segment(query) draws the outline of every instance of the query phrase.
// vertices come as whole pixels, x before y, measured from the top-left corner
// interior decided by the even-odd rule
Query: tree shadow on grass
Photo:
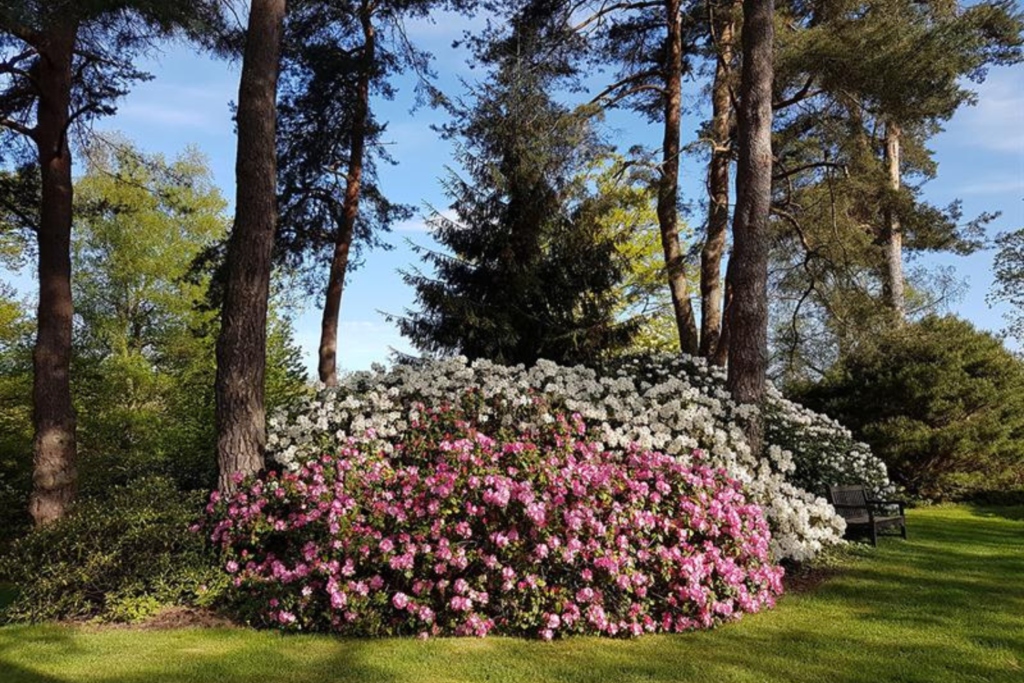
[[[969,506],[972,513],[980,517],[987,518],[996,517],[1016,521],[1024,521],[1024,505],[1010,505],[1006,506],[973,504]]]
[[[989,683],[1018,681],[1019,672],[992,660],[982,661],[967,647],[938,642],[879,642],[875,637],[849,636],[838,642],[833,635],[807,628],[765,638],[751,631],[721,631],[714,636],[721,641],[712,648],[690,646],[698,637],[674,637],[654,640],[645,648],[625,647],[615,643],[588,651],[585,655],[551,658],[548,669],[551,679],[575,683],[605,681],[628,683],[644,681],[785,681],[789,683],[875,683],[879,681],[916,681],[921,683],[985,681]]]
[[[11,661],[7,652],[14,647],[44,647],[48,650],[52,648],[74,648],[73,641],[67,629],[55,626],[41,627],[19,626],[11,626],[0,629],[0,680],[4,683],[61,683],[62,679],[37,672]]]
[[[379,642],[290,636],[273,633],[256,634],[242,629],[183,629],[175,632],[111,631],[83,634],[81,627],[11,627],[0,630],[0,680],[4,683],[68,683],[85,680],[95,683],[314,683],[321,681],[390,683],[395,680],[377,656]],[[45,653],[39,659],[43,673],[25,662],[24,648],[45,645]],[[116,646],[91,644],[89,650],[83,651],[77,639],[120,636]],[[69,652],[82,654],[67,671],[54,671],[53,661],[67,656]],[[6,656],[5,647],[15,645],[24,650],[16,662]],[[89,661],[109,662],[108,668],[87,668]]]

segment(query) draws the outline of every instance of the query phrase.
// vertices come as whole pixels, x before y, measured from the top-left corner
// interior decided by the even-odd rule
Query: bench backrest
[[[847,485],[845,486],[827,486],[828,500],[834,505],[849,506],[854,506],[861,509],[854,509],[850,507],[837,508],[838,513],[845,518],[861,517],[868,508],[866,490],[863,485]]]

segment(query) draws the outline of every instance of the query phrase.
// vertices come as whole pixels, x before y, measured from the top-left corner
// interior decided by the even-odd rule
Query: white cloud
[[[959,141],[963,146],[980,147],[995,151],[1024,154],[1024,75],[1018,69],[1000,68],[991,71],[988,79],[977,88],[978,102],[975,106],[966,107],[959,112],[949,126],[951,132],[958,129],[961,134]]]
[[[995,179],[964,185],[959,188],[959,193],[965,195],[1004,194],[1017,194],[1024,197],[1024,174],[1023,176],[1016,179]]]

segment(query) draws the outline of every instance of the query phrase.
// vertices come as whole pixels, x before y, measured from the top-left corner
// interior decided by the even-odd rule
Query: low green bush
[[[16,540],[27,532],[31,524],[31,519],[28,513],[28,495],[27,488],[19,481],[14,482],[8,481],[0,472],[0,555]]]
[[[916,323],[900,326],[857,348],[827,373],[820,383],[794,391],[796,399],[839,420],[886,462],[892,480],[905,487],[912,496],[933,500],[968,499],[981,490],[1019,488],[1024,478],[1024,364],[993,335],[975,329],[969,322],[950,316],[930,316]]]
[[[17,586],[17,597],[2,616],[5,620],[20,621],[97,618],[114,621],[130,621],[145,618],[170,605],[210,605],[217,599],[225,581],[223,572],[218,571],[216,556],[202,535],[190,530],[202,510],[202,493],[181,493],[170,480],[154,477],[112,489],[104,496],[84,499],[64,518],[17,540],[0,561],[0,580]]]

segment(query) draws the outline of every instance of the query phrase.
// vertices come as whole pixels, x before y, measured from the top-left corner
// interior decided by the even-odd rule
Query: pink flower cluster
[[[492,632],[532,635],[547,639],[568,634],[635,635],[705,628],[772,605],[781,590],[782,571],[769,556],[770,533],[761,508],[749,502],[740,484],[720,470],[705,466],[698,452],[689,461],[637,449],[607,452],[587,441],[582,419],[561,417],[542,431],[493,439],[468,424],[457,410],[430,411],[390,448],[372,439],[353,442],[290,473],[271,473],[247,482],[226,500],[213,493],[208,509],[211,538],[222,547],[239,602],[253,621],[290,630],[318,630],[351,634],[486,635]]]

